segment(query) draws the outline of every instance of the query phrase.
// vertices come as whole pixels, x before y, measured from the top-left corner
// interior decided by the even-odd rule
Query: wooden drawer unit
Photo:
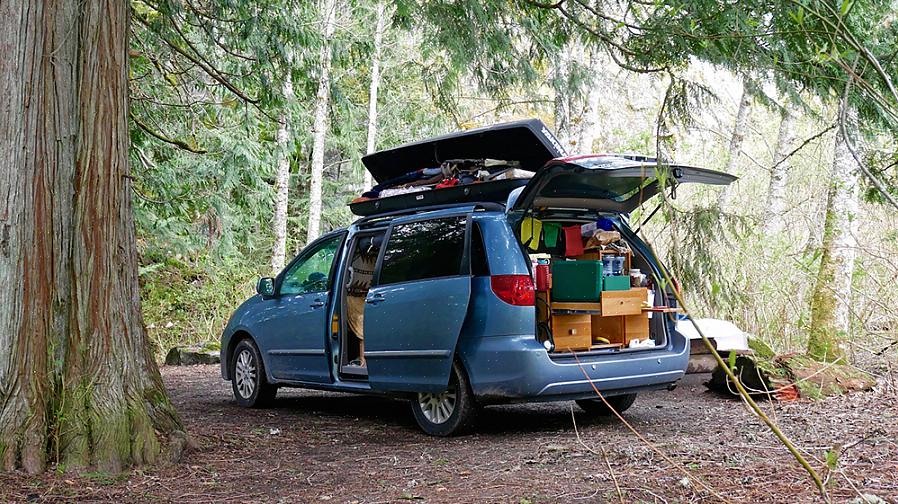
[[[601,337],[606,339],[611,343],[615,343],[620,344],[626,347],[634,339],[644,340],[649,338],[650,333],[649,328],[649,320],[646,314],[633,315],[604,316],[592,315],[591,326],[592,336],[595,338]]]
[[[626,315],[641,315],[643,303],[647,300],[647,288],[630,288],[632,289],[621,291],[603,291],[601,298],[601,307],[602,315],[606,317]]]
[[[580,351],[589,349],[592,343],[591,316],[587,314],[565,314],[563,315],[552,315],[552,333],[556,352],[562,352],[570,350]]]
[[[624,317],[625,332],[627,341],[627,345],[632,340],[636,339],[643,340],[649,339],[650,335],[649,324],[649,319],[646,313],[644,313],[637,315],[629,315]]]

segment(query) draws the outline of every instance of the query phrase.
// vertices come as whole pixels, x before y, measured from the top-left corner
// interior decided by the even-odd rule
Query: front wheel
[[[608,402],[607,406],[600,398],[580,400],[575,401],[580,408],[590,415],[599,416],[614,416],[613,412],[608,406],[609,405],[619,413],[622,413],[630,407],[635,401],[637,394],[633,393],[607,397],[604,399]]]
[[[275,397],[277,388],[267,382],[264,366],[260,353],[255,344],[250,339],[244,339],[238,343],[234,351],[231,364],[231,378],[233,392],[238,405],[243,407],[256,408],[267,406]]]
[[[413,414],[420,428],[429,435],[438,436],[449,436],[463,433],[473,427],[474,419],[476,415],[477,407],[466,374],[458,362],[453,364],[448,389],[439,393],[420,393],[410,401]]]

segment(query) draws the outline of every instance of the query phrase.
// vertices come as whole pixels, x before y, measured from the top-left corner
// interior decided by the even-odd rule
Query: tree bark
[[[856,235],[858,223],[857,217],[859,209],[859,174],[857,165],[840,130],[836,136],[830,186],[828,192],[822,244],[822,254],[818,273],[811,300],[811,322],[809,330],[808,354],[819,361],[833,361],[845,355],[845,343],[850,331],[852,284],[852,277],[856,255]],[[852,132],[856,127],[856,111],[848,110],[845,131]]]
[[[283,88],[285,103],[285,108],[278,118],[279,124],[277,134],[278,159],[276,177],[276,195],[273,228],[275,239],[271,259],[271,268],[274,273],[278,272],[284,267],[286,255],[287,215],[289,195],[290,161],[292,150],[292,142],[290,136],[290,126],[291,118],[289,111],[294,99],[294,93],[292,79],[288,71]]]
[[[751,108],[751,97],[748,92],[748,88],[743,83],[743,90],[734,124],[729,147],[726,166],[724,172],[730,174],[734,173],[737,166],[745,136],[745,131],[748,125]],[[723,187],[718,198],[718,207],[722,212],[728,206],[732,197],[732,184]]]
[[[782,111],[782,116],[777,141],[773,158],[773,165],[770,174],[767,203],[767,215],[764,225],[764,232],[767,236],[782,232],[784,227],[783,216],[786,204],[785,195],[790,164],[786,157],[791,151],[794,140],[794,113],[785,106]]]
[[[96,467],[107,472],[158,459],[165,439],[184,447],[181,423],[169,402],[147,343],[140,307],[135,236],[130,196],[128,105],[128,2],[102,2],[10,0],[0,3],[0,71],[0,180],[0,295],[0,443],[0,467],[6,471],[21,468],[32,474],[44,470],[49,462],[63,462],[67,468]]]
[[[313,146],[311,164],[311,174],[309,204],[309,213],[307,231],[307,244],[319,236],[322,206],[322,193],[324,162],[328,124],[328,112],[330,97],[330,74],[332,57],[331,50],[331,43],[335,29],[336,19],[336,0],[322,0],[322,6],[323,24],[322,28],[323,42],[320,54],[320,71],[314,109],[313,136]]]
[[[376,7],[376,24],[374,36],[374,45],[371,64],[371,77],[369,89],[369,98],[366,153],[369,154],[374,152],[376,148],[377,122],[378,108],[377,104],[380,81],[381,63],[383,39],[386,21],[386,3],[383,1],[378,1]],[[373,183],[371,174],[366,169],[364,177],[364,186],[366,190],[372,187]]]

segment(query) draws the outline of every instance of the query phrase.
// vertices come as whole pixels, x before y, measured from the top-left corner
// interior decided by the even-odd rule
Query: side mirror
[[[275,293],[274,280],[272,277],[263,277],[258,280],[256,288],[256,292],[264,298],[268,298],[273,297]]]

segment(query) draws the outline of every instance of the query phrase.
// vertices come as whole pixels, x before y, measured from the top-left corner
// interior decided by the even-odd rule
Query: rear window
[[[385,250],[378,283],[382,285],[441,277],[462,275],[462,264],[464,249],[466,217],[452,217],[396,225],[391,233]]]

